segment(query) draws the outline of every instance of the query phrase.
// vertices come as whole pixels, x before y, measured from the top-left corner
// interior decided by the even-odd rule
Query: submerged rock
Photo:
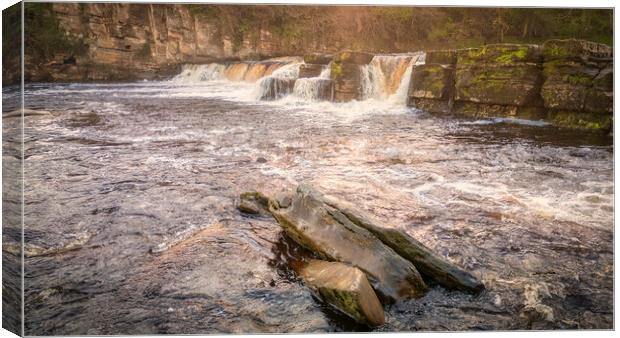
[[[372,326],[379,326],[385,323],[384,312],[382,306],[367,279],[365,274],[359,269],[342,263],[313,260],[301,271],[301,275],[304,280],[311,288],[316,289],[325,301],[354,319],[358,322]]]
[[[469,273],[461,269],[437,255],[424,245],[404,232],[399,230],[381,227],[375,224],[370,217],[359,211],[351,207],[344,202],[328,196],[323,196],[324,203],[336,208],[344,214],[355,224],[366,229],[379,238],[383,243],[414,264],[417,269],[426,277],[432,279],[447,289],[456,289],[464,291],[477,293],[484,289],[484,285]]]
[[[276,202],[270,204],[270,210],[272,214],[290,237],[301,245],[311,250],[324,259],[339,261],[359,268],[365,272],[374,288],[385,301],[391,301],[402,298],[422,296],[426,289],[426,285],[413,264],[400,256],[367,230],[355,224],[344,214],[337,209],[326,204],[320,199],[320,195],[308,187],[299,186],[289,208],[280,207]]]

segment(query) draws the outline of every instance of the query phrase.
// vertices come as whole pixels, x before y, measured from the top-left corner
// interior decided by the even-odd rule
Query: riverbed
[[[294,274],[289,264],[302,250],[284,236],[275,220],[241,214],[234,206],[241,191],[256,190],[270,194],[292,190],[301,182],[351,202],[376,217],[384,226],[400,228],[483,281],[487,289],[477,296],[433,286],[426,296],[386,306],[386,324],[375,331],[416,331],[613,328],[613,149],[611,137],[560,130],[543,123],[505,119],[476,120],[434,116],[389,99],[347,103],[309,102],[292,97],[273,102],[256,101],[255,84],[216,80],[196,83],[144,82],[125,84],[35,84],[26,86],[26,108],[38,113],[25,117],[25,327],[27,335],[158,334],[367,331],[324,305]],[[18,119],[4,117],[4,125],[18,124]],[[5,241],[16,240],[5,232]]]

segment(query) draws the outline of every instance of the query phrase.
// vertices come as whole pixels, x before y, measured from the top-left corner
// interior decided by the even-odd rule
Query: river
[[[25,151],[25,327],[27,335],[158,334],[360,331],[371,329],[352,324],[319,301],[292,272],[290,263],[302,250],[284,236],[275,220],[241,214],[234,206],[240,193],[251,189],[269,193],[290,191],[302,182],[356,204],[387,226],[400,228],[483,281],[487,289],[478,296],[434,287],[421,299],[400,301],[386,308],[386,324],[376,331],[613,328],[613,147],[609,137],[560,130],[540,123],[501,119],[479,120],[437,117],[388,99],[336,104],[303,100],[292,96],[273,102],[256,101],[256,83],[214,80],[189,82],[170,81],[115,84],[31,84],[26,86]],[[19,229],[5,227],[4,243],[18,240]],[[19,124],[19,119],[4,116],[5,129]]]

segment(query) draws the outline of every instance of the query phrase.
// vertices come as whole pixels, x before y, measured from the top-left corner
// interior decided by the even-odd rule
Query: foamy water
[[[297,259],[301,250],[281,234],[280,226],[269,218],[253,218],[239,213],[234,206],[239,193],[252,189],[272,193],[292,190],[301,182],[352,202],[387,226],[403,229],[446,258],[484,280],[487,290],[478,297],[435,287],[422,299],[399,302],[386,310],[387,324],[378,331],[568,328],[610,328],[612,323],[613,217],[613,149],[608,138],[559,130],[547,125],[507,119],[468,120],[439,118],[406,106],[398,97],[410,74],[410,59],[397,84],[390,86],[391,94],[345,103],[317,102],[303,87],[276,101],[262,102],[254,99],[258,82],[244,81],[250,65],[236,81],[222,78],[217,66],[188,67],[172,81],[116,84],[29,85],[26,91],[27,108],[47,113],[26,118],[25,206],[26,244],[36,253],[26,259],[26,334],[95,334],[315,332],[368,329],[352,325],[316,300],[288,267],[289,260]],[[293,76],[300,60],[282,60],[289,63],[265,76]],[[17,243],[19,229],[4,228],[4,244]],[[17,118],[4,118],[5,128],[20,130]],[[15,146],[5,138],[5,149]],[[324,72],[316,81],[330,76]]]

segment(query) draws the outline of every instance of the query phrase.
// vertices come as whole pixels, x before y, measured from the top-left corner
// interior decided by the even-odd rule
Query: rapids
[[[34,248],[25,260],[26,335],[306,332],[368,330],[350,323],[317,300],[292,273],[292,267],[307,253],[285,238],[274,219],[243,216],[234,206],[241,191],[256,190],[272,193],[292,189],[301,182],[348,200],[388,225],[403,229],[439,254],[478,276],[488,289],[478,296],[444,290],[436,286],[422,299],[399,302],[386,308],[386,323],[378,331],[580,328],[612,328],[613,319],[613,149],[610,139],[512,120],[473,120],[439,118],[389,98],[399,93],[413,62],[413,58],[393,66],[373,61],[382,71],[385,85],[364,101],[339,104],[313,101],[308,88],[296,88],[291,95],[273,102],[255,101],[256,76],[276,76],[299,62],[285,60],[268,74],[269,66],[188,66],[172,81],[117,84],[34,84],[26,86],[25,107],[41,113],[25,116],[25,247]],[[4,255],[10,255],[10,244],[15,244],[20,230],[4,225]],[[12,117],[9,107],[3,112],[5,129],[19,128],[19,118]],[[18,144],[5,137],[3,148],[14,149]]]

